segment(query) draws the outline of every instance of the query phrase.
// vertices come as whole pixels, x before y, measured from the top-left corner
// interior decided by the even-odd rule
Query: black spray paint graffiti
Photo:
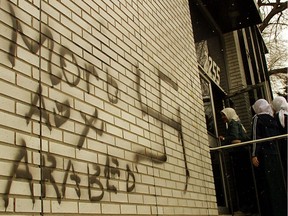
[[[185,149],[185,147],[183,137],[181,120],[180,113],[180,108],[178,108],[178,112],[179,122],[173,119],[169,118],[161,113],[162,106],[161,105],[161,96],[162,92],[160,90],[160,111],[158,111],[146,105],[142,102],[142,98],[140,90],[141,73],[139,67],[137,67],[136,70],[136,75],[137,91],[139,100],[141,105],[141,109],[143,113],[149,115],[153,117],[161,122],[161,126],[163,145],[163,154],[161,155],[155,154],[152,152],[142,151],[138,151],[136,154],[136,162],[140,161],[142,159],[151,159],[153,162],[158,163],[163,163],[167,161],[167,157],[165,143],[164,133],[163,128],[163,124],[169,125],[171,127],[178,131],[178,136],[179,140],[181,143],[182,147],[186,173],[186,178],[185,191],[187,190],[188,184],[188,180],[190,176],[189,170],[187,164]],[[169,85],[175,90],[178,91],[178,87],[177,83],[172,80],[164,74],[162,72],[158,71],[158,83],[160,87],[160,82],[161,80],[165,82]]]
[[[62,69],[62,73],[53,74],[51,65],[54,46],[53,37],[51,32],[48,28],[44,27],[39,44],[28,39],[23,32],[21,25],[15,15],[13,7],[9,4],[13,26],[15,31],[12,32],[12,42],[10,46],[10,54],[8,58],[14,68],[17,51],[17,45],[18,35],[21,36],[26,46],[30,52],[36,54],[43,45],[45,41],[47,41],[49,53],[48,58],[48,71],[50,74],[50,79],[53,87],[61,82],[63,73],[65,81],[72,87],[79,85],[81,72],[75,56],[67,47],[60,47],[60,65]],[[29,124],[33,115],[39,116],[48,128],[52,131],[51,114],[54,118],[55,126],[59,129],[70,117],[70,112],[71,108],[68,100],[61,102],[55,101],[55,107],[52,114],[48,112],[45,105],[45,101],[42,95],[42,88],[41,84],[32,100],[30,110],[25,116],[27,124]],[[52,174],[56,166],[56,158],[48,154],[46,159],[43,155],[42,160],[42,173],[41,196],[46,197],[46,189],[45,182],[50,182],[54,189],[59,203],[61,203],[61,198],[65,197],[66,185],[69,174],[71,180],[75,182],[75,191],[79,199],[81,195],[80,184],[81,180],[74,171],[74,166],[70,160],[66,170],[61,193]],[[27,164],[25,170],[18,169],[18,165],[23,158],[27,161],[27,151],[22,149],[11,172],[11,178],[8,182],[4,198],[5,204],[5,209],[9,205],[9,201],[8,197],[11,187],[14,178],[22,177],[28,180],[30,185],[31,196],[35,204],[33,188],[32,177]],[[96,108],[94,114],[89,117],[80,110],[80,114],[84,122],[85,126],[78,142],[77,146],[80,150],[90,129],[94,130],[97,134],[102,135],[104,131],[104,121],[99,119],[97,110]],[[104,194],[104,187],[101,182],[96,178],[100,176],[100,166],[94,165],[96,172],[90,175],[91,169],[87,165],[87,171],[89,180],[88,190],[90,201],[100,201]],[[112,157],[112,163],[117,164],[116,168],[111,167],[109,162],[110,160],[107,154],[107,163],[104,172],[104,177],[107,178],[106,185],[107,191],[112,191],[117,192],[117,188],[109,183],[111,178],[117,173],[120,177],[119,161]],[[118,85],[110,74],[107,68],[107,95],[110,103],[118,103]],[[99,81],[99,77],[93,64],[85,63],[84,78],[87,84],[87,92],[90,93],[90,81],[91,75]],[[135,187],[135,176],[127,163],[127,180],[126,184],[127,192],[131,192]],[[77,75],[71,80],[68,79],[66,67],[68,62],[76,65],[77,71]],[[92,195],[93,186],[97,185],[102,192],[99,196]],[[69,57],[73,61],[69,61],[65,57]],[[47,167],[47,162],[51,164]],[[98,123],[99,127],[96,126]]]
[[[61,71],[52,71],[52,61],[54,46],[53,36],[51,32],[47,27],[43,27],[41,31],[41,38],[39,42],[31,42],[25,35],[22,29],[21,24],[16,17],[12,6],[9,4],[13,26],[15,30],[12,34],[12,42],[10,46],[10,54],[8,58],[14,68],[17,51],[17,45],[18,35],[20,35],[28,49],[33,53],[37,55],[46,40],[49,53],[47,61],[48,63],[48,70],[52,87],[58,85],[63,79],[67,82],[69,86],[74,87],[78,85],[82,78],[86,81],[86,89],[89,94],[91,90],[90,85],[92,76],[98,81],[101,81],[93,64],[85,63],[83,67],[80,67],[74,54],[69,48],[61,46],[59,59]],[[142,103],[140,91],[140,82],[141,76],[139,68],[137,66],[136,76],[136,80],[138,96],[143,113],[151,116],[160,121],[162,126],[163,150],[163,154],[157,156],[156,154],[138,151],[134,153],[136,154],[135,162],[137,163],[145,157],[157,163],[165,163],[167,160],[167,156],[164,138],[163,123],[177,130],[179,139],[182,145],[186,172],[186,180],[185,191],[187,190],[189,171],[187,165],[180,113],[180,109],[177,111],[178,121],[167,117],[160,112],[153,109]],[[51,132],[53,127],[51,115],[55,123],[56,128],[60,128],[70,118],[71,108],[68,100],[61,102],[55,100],[55,107],[52,112],[47,111],[42,93],[41,82],[32,100],[30,109],[25,117],[28,125],[32,119],[33,115],[39,116]],[[42,197],[46,197],[46,188],[45,183],[50,182],[54,188],[59,204],[61,203],[61,199],[65,198],[66,185],[68,178],[75,183],[75,193],[80,199],[81,195],[81,186],[80,188],[81,179],[75,171],[72,161],[69,161],[66,170],[61,192],[60,191],[53,176],[53,172],[56,168],[56,159],[53,155],[42,156],[42,168],[41,166],[42,176],[41,185]],[[27,165],[25,170],[19,169],[17,164],[23,159],[27,162],[27,151],[25,148],[25,143],[23,140],[23,147],[16,158],[16,162],[11,172],[11,179],[8,181],[4,198],[6,209],[9,203],[8,197],[14,177],[17,178],[21,176],[29,182],[32,201],[35,202],[33,190],[32,176]],[[89,116],[79,111],[85,125],[78,142],[77,149],[81,150],[90,129],[95,131],[98,135],[102,135],[105,130],[105,122],[98,118],[98,112],[96,107],[94,113]],[[93,171],[87,164],[88,188],[90,202],[99,201],[104,197],[104,187],[99,179],[101,172],[101,167],[95,163]],[[114,157],[110,163],[110,158],[107,154],[107,159],[104,171],[104,176],[106,180],[106,190],[112,192],[117,193],[117,188],[110,184],[110,179],[116,176],[120,177],[119,161]],[[108,100],[112,103],[116,104],[118,100],[119,89],[116,81],[109,73],[108,69],[106,69],[107,94]],[[126,192],[132,192],[135,187],[135,176],[127,163],[126,168]],[[162,73],[158,71],[158,85],[161,80],[170,85],[174,90],[178,91],[178,84]],[[67,63],[76,65],[77,71],[73,78],[67,76],[68,72]],[[97,187],[98,195],[92,190]]]
[[[6,187],[5,192],[3,199],[4,199],[4,204],[5,208],[7,208],[9,204],[9,197],[8,197],[11,187],[12,183],[15,178],[19,178],[27,180],[29,184],[31,194],[31,198],[34,205],[35,203],[35,201],[34,192],[32,180],[33,178],[28,166],[28,157],[27,155],[26,144],[24,140],[22,142],[22,146],[19,151],[16,161],[13,165],[13,167],[10,173],[10,179],[9,179]],[[20,162],[23,160],[25,168],[23,169],[19,168]]]
[[[43,154],[42,159],[42,163],[43,167],[42,172],[41,193],[41,197],[45,198],[46,196],[46,186],[45,182],[50,182],[52,185],[56,193],[58,202],[60,205],[61,199],[61,195],[56,183],[55,178],[54,179],[52,172],[53,174],[54,169],[56,169],[56,165],[57,165],[55,157],[51,155],[47,155],[47,159],[46,159],[45,158]],[[46,165],[46,160],[50,163],[52,165],[48,166]],[[6,205],[5,207],[7,207]]]
[[[77,146],[79,150],[80,149],[81,149],[83,145],[85,138],[87,135],[90,129],[90,128],[94,130],[97,134],[102,135],[104,130],[104,121],[100,122],[100,128],[95,127],[96,122],[97,124],[98,116],[97,109],[95,109],[94,115],[88,119],[84,113],[80,112],[83,119],[84,119],[85,123],[85,127],[82,133],[79,141]]]
[[[50,115],[48,111],[46,110],[45,105],[45,101],[41,95],[41,87],[38,88],[37,93],[32,100],[32,105],[29,111],[25,116],[27,124],[29,124],[32,119],[32,115],[40,116],[40,111],[37,106],[37,105],[41,99],[41,117],[47,127],[51,130],[52,130],[52,126],[50,120]],[[97,109],[95,109],[95,111],[91,118],[87,118],[86,115],[82,112],[80,111],[81,116],[84,120],[85,126],[81,135],[79,139],[77,147],[80,149],[82,148],[83,144],[88,133],[90,129],[94,130],[97,134],[102,135],[104,130],[104,122],[98,119]],[[70,110],[71,108],[68,100],[67,100],[62,103],[55,101],[57,110],[56,111],[54,107],[54,111],[53,114],[55,125],[58,129],[60,127],[69,119],[70,115]],[[95,125],[97,123],[100,122],[100,125],[98,129]]]
[[[47,70],[50,74],[50,78],[52,86],[55,86],[61,82],[63,73],[66,82],[72,87],[78,85],[81,79],[81,68],[83,72],[83,78],[86,82],[86,89],[89,94],[90,90],[91,77],[95,77],[98,81],[100,79],[98,75],[94,65],[85,61],[84,67],[80,67],[75,56],[73,52],[68,48],[64,46],[60,46],[59,56],[54,53],[54,45],[53,36],[51,31],[47,26],[42,26],[41,31],[40,41],[36,42],[28,38],[24,33],[20,23],[15,14],[13,7],[9,3],[9,8],[12,16],[11,17],[12,22],[14,31],[12,33],[12,42],[9,49],[11,54],[7,57],[11,63],[13,68],[15,66],[15,62],[17,51],[18,46],[17,45],[18,35],[20,35],[29,51],[36,55],[47,40],[47,47],[49,52],[47,62],[48,67]],[[117,103],[118,99],[118,87],[117,83],[112,76],[108,74],[108,69],[106,69],[107,79],[107,92],[108,98],[111,103]],[[66,67],[68,63],[76,65],[77,71],[77,76],[73,75],[73,80],[68,79]],[[52,59],[53,55],[59,57],[60,61],[60,66],[62,71],[56,71],[52,70]],[[72,60],[68,60],[69,56]],[[67,56],[67,58],[64,57]]]
[[[87,171],[88,185],[80,187],[81,179],[79,175],[75,171],[74,166],[71,160],[69,160],[66,168],[62,184],[61,191],[56,183],[53,173],[57,166],[55,157],[51,155],[47,154],[46,156],[42,155],[43,166],[42,170],[41,191],[41,197],[44,198],[46,197],[46,184],[50,183],[55,191],[59,205],[61,202],[61,200],[65,198],[66,191],[68,178],[74,183],[74,187],[76,195],[80,199],[82,190],[88,190],[89,198],[90,202],[96,202],[101,200],[104,196],[105,188],[100,180],[101,168],[99,164],[91,164],[94,170],[94,173],[91,173],[91,169],[87,164]],[[33,178],[28,165],[28,157],[27,153],[26,144],[24,140],[22,140],[22,147],[18,151],[18,155],[11,171],[10,175],[3,199],[5,208],[7,208],[9,204],[9,196],[11,188],[13,181],[20,178],[26,180],[29,184],[30,194],[33,204],[35,204],[35,200],[33,182]],[[116,176],[120,177],[121,170],[124,171],[124,169],[119,169],[119,163],[117,159],[112,157],[112,158],[107,155],[106,162],[104,170],[104,176],[106,180],[106,191],[111,192],[117,193],[118,189],[115,185],[111,184],[110,180]],[[135,175],[131,170],[128,164],[126,164],[126,192],[132,192],[135,187]],[[113,165],[109,164],[111,159]],[[99,193],[100,190],[100,194],[98,195],[95,193]]]
[[[35,54],[39,51],[44,42],[48,40],[48,49],[49,53],[48,58],[48,71],[50,74],[50,79],[53,87],[54,86],[60,83],[62,79],[62,74],[64,74],[65,81],[72,87],[77,86],[80,81],[80,67],[74,54],[66,47],[60,46],[60,65],[62,69],[62,73],[58,73],[57,76],[52,74],[52,59],[54,44],[52,33],[48,28],[44,27],[39,44],[29,40],[24,34],[20,23],[15,14],[13,7],[9,4],[10,11],[12,15],[12,21],[15,31],[12,32],[12,41],[16,43],[11,43],[9,59],[12,65],[15,66],[15,60],[17,48],[17,43],[18,35],[20,35],[25,43],[25,44],[30,51]],[[40,111],[41,113],[41,117],[51,132],[52,128],[49,112],[45,109],[45,102],[41,95],[42,91],[41,86],[37,89],[37,94],[33,97],[31,109],[25,117],[28,125],[33,115],[40,116]],[[56,106],[56,110],[54,107],[54,121],[57,128],[64,124],[70,118],[70,105],[68,100],[61,103],[55,100]],[[101,122],[100,128],[97,128],[91,124],[97,122],[97,111],[96,108],[93,117],[87,119],[85,115],[80,111],[81,115],[85,122],[85,126],[77,146],[80,150],[83,145],[86,136],[91,128],[96,131],[99,135],[102,135],[104,127],[104,121]],[[107,70],[107,92],[108,98],[111,103],[117,103],[118,99],[118,85],[111,75],[108,74],[108,68]],[[93,75],[99,81],[99,77],[94,67],[95,66],[85,62],[84,78],[87,84],[87,92],[90,93],[90,86],[89,86],[91,75]],[[67,56],[72,58],[72,63],[76,64],[77,72],[77,77],[76,75],[72,81],[68,79],[66,68],[68,60],[64,57]],[[41,104],[41,112],[37,107],[37,103]]]

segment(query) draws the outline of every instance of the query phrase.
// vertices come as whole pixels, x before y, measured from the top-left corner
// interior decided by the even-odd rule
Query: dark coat
[[[256,156],[259,161],[259,166],[255,168],[255,173],[257,185],[258,197],[259,198],[261,215],[264,216],[282,216],[287,215],[287,202],[285,183],[283,176],[278,148],[278,142],[272,140],[253,145],[253,151],[252,156]],[[259,139],[266,138],[279,135],[280,134],[277,122],[273,117],[268,114],[261,114],[255,116],[252,123],[253,129],[253,139]]]
[[[225,136],[225,141],[224,139],[223,145],[227,145],[232,143],[233,140],[240,140],[242,142],[249,140],[249,138],[246,134],[240,121],[236,121],[232,119],[228,124],[228,127]]]
[[[280,134],[278,125],[276,120],[271,115],[267,114],[262,114],[258,115],[254,115],[252,125],[253,131],[253,140],[258,139],[266,138],[279,135]],[[275,143],[273,146],[273,141],[268,141],[264,143],[266,144],[258,144],[254,145],[253,149],[252,156],[259,156],[260,152],[262,154],[275,154],[277,153],[277,149]]]

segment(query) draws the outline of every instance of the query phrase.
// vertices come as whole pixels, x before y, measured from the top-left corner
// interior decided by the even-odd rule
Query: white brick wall
[[[0,193],[0,214],[7,212],[12,215],[25,214],[37,215],[42,211],[48,215],[72,214],[111,215],[217,215],[217,209],[207,136],[205,126],[202,100],[188,4],[187,0],[148,1],[144,0],[102,1],[55,1],[18,1],[0,0]],[[41,192],[46,195],[41,203]],[[191,177],[186,177],[186,167]],[[181,132],[183,140],[179,140]]]

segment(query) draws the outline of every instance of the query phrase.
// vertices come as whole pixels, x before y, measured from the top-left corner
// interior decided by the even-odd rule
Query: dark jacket
[[[253,140],[258,139],[266,138],[279,135],[279,128],[276,120],[271,115],[267,114],[261,114],[259,115],[255,115],[253,118],[252,126],[253,130]],[[266,154],[275,154],[277,153],[277,149],[275,144],[273,144],[273,141],[266,141],[268,142],[258,144],[254,144],[253,149],[252,156],[259,156],[260,153],[265,155]]]
[[[240,140],[242,142],[249,140],[249,138],[246,134],[240,121],[236,121],[232,119],[229,123],[228,126],[225,136],[225,141],[224,139],[223,145],[227,145],[232,143],[233,140]]]
[[[285,126],[283,127],[280,122],[279,118],[279,114],[278,112],[275,116],[275,118],[279,128],[280,134],[286,134],[288,133],[287,129],[288,131],[288,118],[287,114],[284,114],[284,118]]]

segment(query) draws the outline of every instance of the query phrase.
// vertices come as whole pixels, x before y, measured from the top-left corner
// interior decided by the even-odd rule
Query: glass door
[[[221,121],[220,112],[223,107],[222,102],[224,98],[224,94],[217,92],[215,88],[217,88],[212,86],[211,81],[203,76],[201,76],[200,79],[201,83],[202,95],[204,107],[206,122],[207,131],[209,140],[209,147],[216,147],[220,145],[218,139],[218,132],[217,121]],[[219,213],[229,213],[228,196],[229,198],[225,178],[225,173],[223,164],[223,158],[219,151],[215,151],[211,152],[211,156],[213,172],[216,194],[217,202]],[[216,93],[217,98],[214,97]],[[215,93],[213,94],[214,89]]]

